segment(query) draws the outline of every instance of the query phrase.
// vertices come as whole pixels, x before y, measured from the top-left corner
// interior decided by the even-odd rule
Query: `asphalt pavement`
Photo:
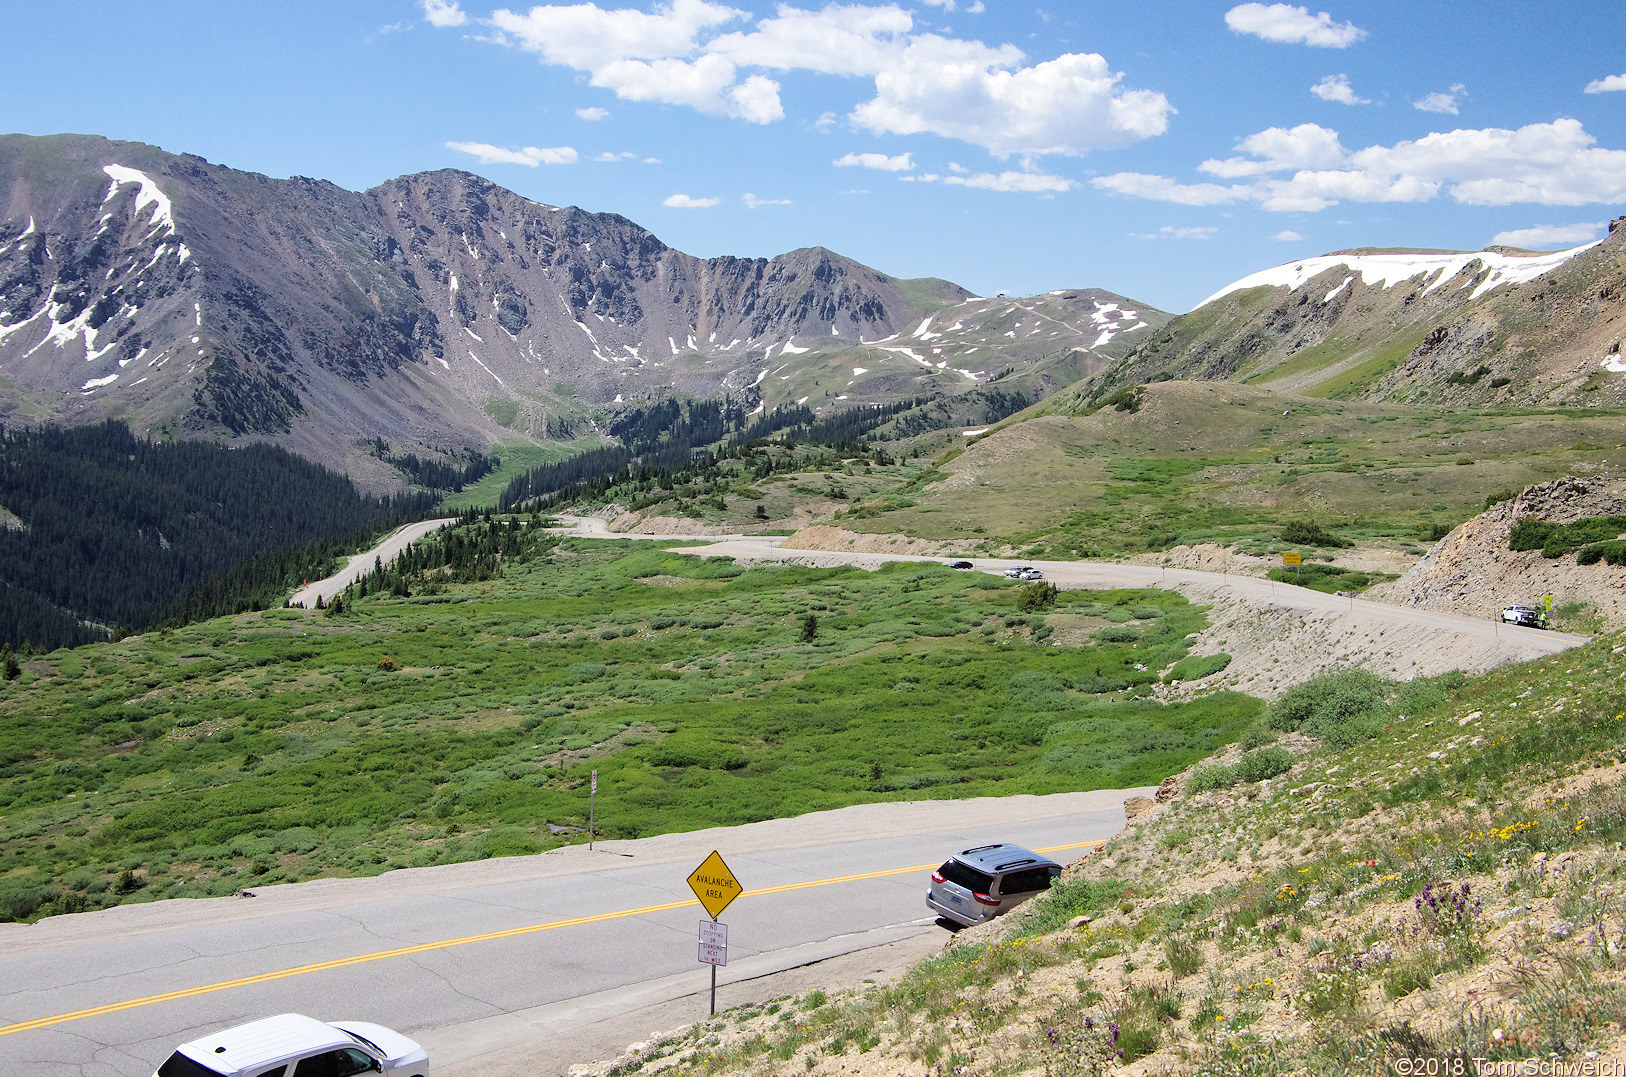
[[[576,1051],[590,1050],[592,1025],[605,1024],[627,1043],[647,1010],[653,1033],[680,1011],[700,1020],[708,969],[697,961],[697,928],[704,915],[685,880],[713,849],[721,853],[745,891],[720,917],[729,927],[729,964],[719,975],[723,1005],[741,997],[736,984],[878,946],[926,936],[946,938],[923,904],[928,871],[952,851],[1001,840],[1050,849],[1064,862],[1123,827],[1123,797],[1151,793],[1143,789],[1022,797],[868,805],[737,827],[561,849],[533,856],[392,872],[372,879],[326,880],[262,888],[252,897],[162,901],[0,927],[0,1068],[7,1077],[147,1077],[176,1044],[218,1028],[285,1011],[374,1021],[402,1030],[427,1045],[437,1075],[559,1072],[585,1057],[560,1057],[559,1032],[578,1033]]]

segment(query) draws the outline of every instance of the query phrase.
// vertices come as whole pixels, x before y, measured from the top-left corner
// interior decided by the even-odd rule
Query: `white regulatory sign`
[[[727,924],[709,920],[700,920],[699,924],[698,941],[698,960],[702,963],[715,965],[727,965]]]

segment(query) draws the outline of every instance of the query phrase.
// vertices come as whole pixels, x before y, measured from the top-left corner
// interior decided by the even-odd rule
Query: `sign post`
[[[590,773],[590,806],[588,831],[589,835],[589,849],[592,850],[594,838],[594,815],[597,781],[597,772],[595,768]]]
[[[712,920],[699,923],[698,949],[699,961],[711,965],[711,987],[710,1012],[714,1016],[716,1012],[716,968],[727,962],[727,927],[716,920],[719,915],[744,890],[718,852],[713,851],[689,877],[687,882]]]
[[[1299,551],[1286,551],[1282,553],[1282,563],[1284,567],[1290,565],[1295,567],[1296,579],[1301,575],[1302,555]]]

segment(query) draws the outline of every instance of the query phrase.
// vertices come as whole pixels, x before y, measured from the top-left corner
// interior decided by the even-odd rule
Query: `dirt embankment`
[[[1127,559],[1129,563],[1167,566],[1214,572],[1224,572],[1263,577],[1273,568],[1282,567],[1280,555],[1255,555],[1241,552],[1223,543],[1203,543],[1194,545],[1179,545],[1166,550],[1136,555]],[[1413,566],[1418,559],[1417,555],[1389,546],[1359,546],[1336,550],[1331,563],[1339,567],[1357,571],[1403,573]]]
[[[967,541],[935,541],[894,534],[868,534],[850,531],[830,525],[816,525],[803,528],[781,545],[780,549],[793,550],[826,551],[841,553],[880,553],[935,557],[964,556],[982,556],[973,551],[974,543]]]
[[[1430,610],[1491,617],[1508,604],[1539,604],[1545,595],[1552,594],[1554,609],[1577,603],[1595,610],[1606,630],[1626,627],[1626,570],[1601,562],[1579,566],[1575,552],[1549,559],[1539,550],[1515,551],[1508,548],[1512,527],[1523,518],[1565,524],[1589,518],[1626,514],[1626,479],[1566,478],[1533,486],[1458,527],[1434,546],[1422,560],[1398,580],[1370,589],[1368,597],[1381,601]]]

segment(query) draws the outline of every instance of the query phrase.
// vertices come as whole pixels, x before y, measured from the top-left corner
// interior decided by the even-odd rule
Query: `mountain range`
[[[79,135],[0,137],[0,414],[9,424],[86,423],[115,417],[152,436],[271,441],[342,468],[367,488],[388,488],[404,482],[375,449],[451,456],[519,437],[538,442],[594,436],[606,414],[655,399],[732,394],[762,408],[801,403],[817,411],[917,398],[956,396],[1004,379],[1033,398],[1106,368],[1168,319],[1168,314],[1098,289],[1060,291],[1032,299],[980,298],[945,280],[900,280],[818,247],[766,259],[687,256],[624,217],[536,203],[469,173],[447,170],[404,176],[359,194],[304,176],[277,180],[140,144]]]

